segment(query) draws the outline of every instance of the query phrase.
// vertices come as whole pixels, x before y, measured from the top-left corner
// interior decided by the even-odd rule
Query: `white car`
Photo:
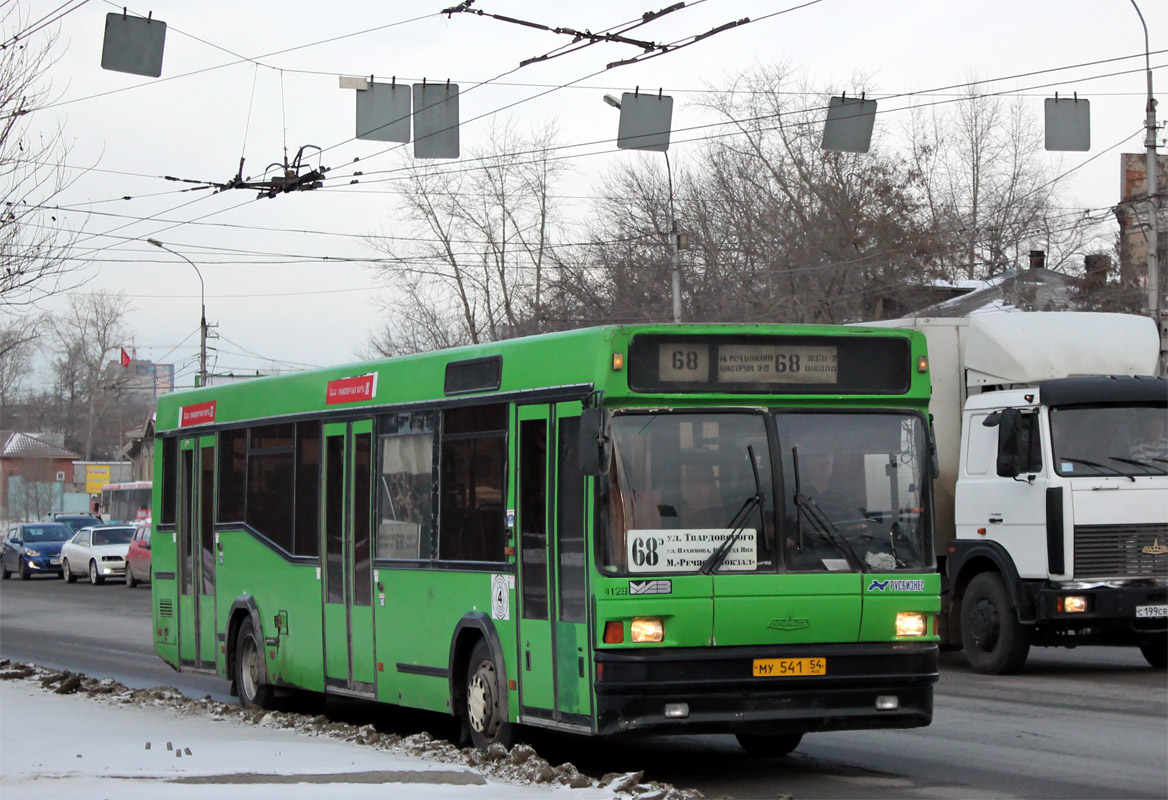
[[[134,525],[109,525],[83,528],[75,534],[73,538],[63,546],[61,553],[63,576],[66,582],[73,583],[79,575],[88,575],[90,582],[95,585],[103,583],[107,577],[124,577],[126,570],[126,557],[135,529]]]

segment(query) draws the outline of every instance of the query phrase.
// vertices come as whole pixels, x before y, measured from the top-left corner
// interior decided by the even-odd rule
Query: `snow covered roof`
[[[1025,310],[1048,311],[1067,310],[1073,307],[1073,293],[1078,283],[1076,278],[1043,268],[1007,272],[985,281],[969,283],[982,283],[981,287],[967,293],[921,309],[911,314],[912,317],[966,317],[980,313],[1009,310]]]
[[[3,443],[0,456],[15,458],[29,458],[80,459],[80,455],[66,448],[49,443],[32,435],[25,433],[9,431],[0,435],[0,439]]]

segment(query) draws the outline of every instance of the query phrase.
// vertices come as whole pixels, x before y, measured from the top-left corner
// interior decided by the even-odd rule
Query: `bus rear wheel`
[[[514,740],[514,726],[506,720],[506,711],[499,688],[500,677],[486,641],[480,639],[472,650],[467,672],[465,715],[472,743],[478,749],[485,750],[492,744],[499,743],[509,748]]]
[[[975,671],[985,674],[1011,674],[1019,671],[1025,662],[1030,648],[1030,630],[1019,622],[999,576],[991,571],[974,576],[966,591],[961,606],[961,634],[964,651],[971,666]]]
[[[244,708],[254,706],[266,709],[272,705],[273,691],[272,687],[263,681],[262,651],[252,622],[249,617],[241,624],[237,638],[235,666],[235,677],[240,705]]]
[[[789,734],[763,735],[753,734],[737,734],[736,738],[739,744],[747,754],[757,757],[777,757],[787,755],[796,749],[801,742],[803,734],[799,733]]]

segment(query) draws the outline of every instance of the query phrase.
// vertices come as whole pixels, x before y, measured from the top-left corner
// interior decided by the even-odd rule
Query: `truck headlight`
[[[663,641],[663,622],[659,619],[634,618],[631,623],[631,638],[634,643],[654,643]]]
[[[1087,596],[1068,595],[1057,598],[1057,609],[1059,613],[1084,613],[1088,611]]]
[[[897,613],[896,622],[896,636],[901,637],[918,637],[926,635],[927,631],[926,617],[923,613],[902,611]]]

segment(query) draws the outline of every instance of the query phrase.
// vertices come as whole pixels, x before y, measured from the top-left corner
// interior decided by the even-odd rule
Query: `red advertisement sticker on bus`
[[[180,407],[180,427],[185,427],[212,422],[214,421],[216,412],[216,401],[209,401],[192,405]]]
[[[375,399],[376,391],[376,373],[352,377],[334,380],[327,383],[326,405],[349,403]]]

